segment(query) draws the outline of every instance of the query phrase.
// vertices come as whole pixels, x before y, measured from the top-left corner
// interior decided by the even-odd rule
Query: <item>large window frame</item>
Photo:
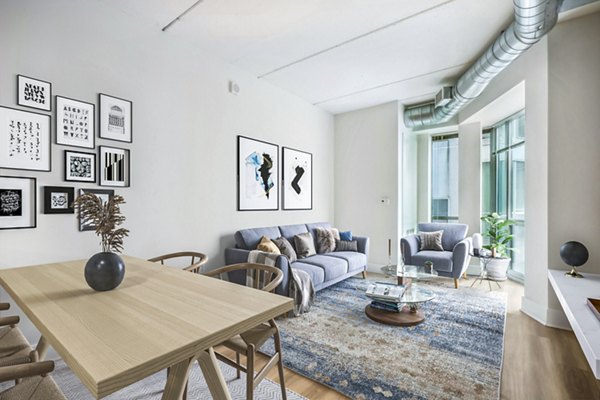
[[[451,194],[452,188],[448,187],[448,197],[440,198],[434,197],[436,190],[436,173],[438,173],[435,168],[437,159],[434,156],[434,143],[439,142],[447,142],[447,148],[446,158],[447,164],[444,172],[446,173],[445,180],[449,186],[454,180],[456,183],[456,198],[454,201],[458,202],[458,153],[456,153],[456,162],[453,180],[450,176],[451,172],[450,157],[451,146],[449,142],[453,141],[458,152],[458,133],[449,133],[451,134],[436,135],[431,137],[432,142],[430,159],[431,161],[431,179],[430,204],[431,222],[438,222],[445,223],[458,221],[458,206],[456,205],[456,215],[447,215],[450,211]],[[443,208],[443,200],[448,201]],[[445,208],[445,212],[440,211]]]

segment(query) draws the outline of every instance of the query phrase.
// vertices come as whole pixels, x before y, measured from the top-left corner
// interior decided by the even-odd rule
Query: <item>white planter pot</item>
[[[511,260],[510,258],[495,258],[490,260],[487,266],[487,274],[489,279],[497,281],[503,281],[507,279],[507,270]]]

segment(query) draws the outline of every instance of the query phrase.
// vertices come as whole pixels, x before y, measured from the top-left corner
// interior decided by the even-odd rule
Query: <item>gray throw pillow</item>
[[[282,254],[287,256],[289,260],[290,263],[296,261],[297,259],[297,255],[293,247],[289,241],[284,237],[280,237],[272,240],[275,244],[280,250]]]
[[[348,241],[336,240],[336,244],[335,251],[352,251],[356,252],[358,251],[358,247],[357,240]]]
[[[317,244],[317,253],[320,254],[333,252],[335,248],[336,244],[336,239],[334,233],[332,229],[318,227],[316,228]],[[338,235],[339,238],[339,232]]]
[[[316,254],[313,238],[309,231],[298,235],[294,236],[294,241],[298,258],[299,259],[305,258]]]
[[[442,239],[443,231],[427,232],[418,232],[418,236],[420,237],[420,251],[426,250],[443,251],[442,243]]]

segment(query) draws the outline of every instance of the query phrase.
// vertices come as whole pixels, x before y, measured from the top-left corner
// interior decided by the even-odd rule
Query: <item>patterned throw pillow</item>
[[[309,231],[298,235],[294,236],[294,241],[298,258],[299,259],[305,258],[316,254],[313,238]]]
[[[347,240],[336,240],[336,244],[335,251],[352,251],[356,252],[358,251],[358,247],[357,240],[345,241]]]
[[[320,254],[333,252],[335,248],[336,244],[336,239],[334,233],[332,229],[318,227],[316,228],[317,244],[317,253]],[[338,236],[339,238],[339,231]]]
[[[261,240],[257,247],[257,251],[258,250],[269,253],[281,254],[281,253],[278,247],[272,240],[265,236],[262,236]]]
[[[276,239],[273,239],[273,241],[277,247],[278,247],[282,254],[288,257],[290,263],[295,262],[297,259],[297,255],[293,247],[289,241],[284,237],[280,237]]]
[[[352,241],[352,232],[350,231],[344,231],[339,233],[340,237],[339,240],[346,241]]]
[[[418,232],[420,239],[420,251],[425,250],[444,251],[442,244],[442,237],[443,231],[436,231],[434,232]]]

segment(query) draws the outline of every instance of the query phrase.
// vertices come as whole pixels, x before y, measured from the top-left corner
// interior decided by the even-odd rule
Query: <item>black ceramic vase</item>
[[[125,274],[125,265],[121,257],[114,253],[110,252],[102,252],[96,254],[89,259],[85,267],[85,277],[86,281],[91,288],[97,291],[109,291],[119,286],[123,279]]]

